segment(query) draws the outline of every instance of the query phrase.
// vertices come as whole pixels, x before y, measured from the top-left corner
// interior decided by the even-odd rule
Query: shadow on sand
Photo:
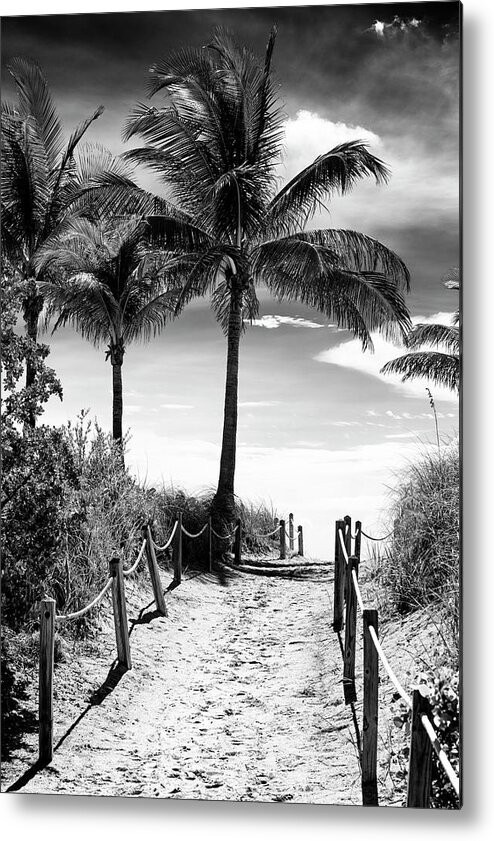
[[[111,665],[108,673],[103,683],[91,694],[87,706],[69,727],[54,747],[53,751],[54,755],[65,741],[81,722],[93,707],[101,704],[115,689],[126,672],[127,668],[115,660]],[[19,791],[43,769],[49,767],[48,763],[37,760],[25,773],[7,788],[5,792],[12,792]],[[129,620],[129,637],[136,626],[148,624],[156,618],[162,618],[160,613],[156,609],[149,610],[155,604],[154,599],[139,611],[137,618]],[[226,575],[222,569],[214,571],[218,574],[219,582],[223,586],[228,585],[230,578],[235,577],[232,573]],[[173,581],[166,591],[174,589],[176,585]],[[197,575],[204,575],[203,570]]]
[[[92,708],[99,705],[111,694],[118,684],[128,669],[115,661],[111,666],[105,680],[100,687],[91,694],[87,707],[79,715],[62,736],[54,747],[53,751],[54,755],[64,742],[85,717]],[[13,792],[18,791],[24,787],[38,772],[49,766],[49,763],[37,760],[26,772],[6,789],[6,792]]]

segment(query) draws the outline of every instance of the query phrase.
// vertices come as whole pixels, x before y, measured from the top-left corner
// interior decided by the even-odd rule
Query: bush
[[[433,721],[440,742],[448,757],[455,772],[459,775],[460,769],[460,709],[459,676],[458,671],[450,668],[444,668],[434,677],[429,698],[432,707]],[[435,760],[431,803],[434,808],[458,808],[457,798],[449,782],[442,766],[434,755]]]
[[[130,562],[141,539],[141,528],[150,518],[155,524],[155,539],[160,544],[167,540],[179,511],[185,529],[196,535],[208,521],[213,492],[209,491],[193,498],[180,489],[164,488],[158,490],[141,486],[128,472],[122,462],[120,450],[106,433],[83,412],[76,423],[59,428],[39,427],[25,435],[13,434],[5,450],[3,491],[8,500],[2,513],[8,525],[4,542],[2,602],[4,623],[15,630],[36,628],[37,604],[44,595],[55,598],[58,613],[76,612],[94,598],[107,580],[109,560],[118,552]],[[273,530],[273,512],[263,503],[253,506],[239,502],[237,509],[247,533],[244,545],[249,552],[269,550],[269,541],[252,536]],[[203,569],[207,562],[207,530],[199,539],[183,538],[184,563]],[[63,633],[89,633],[98,609],[75,622],[63,626]]]
[[[16,634],[6,627],[3,622],[1,637],[1,699],[2,723],[1,759],[6,761],[13,749],[20,746],[22,739],[22,734],[28,730],[33,730],[37,725],[37,718],[34,713],[26,709],[26,702],[28,698],[27,690],[35,672],[35,653],[31,638],[26,634]]]
[[[3,439],[3,503],[2,510],[3,540],[2,575],[2,619],[14,630],[21,629],[32,617],[33,605],[47,592],[51,591],[59,578],[63,564],[64,544],[69,518],[66,505],[67,497],[78,488],[78,479],[73,460],[63,430],[43,426],[26,431],[24,435],[9,429]]]
[[[121,552],[125,560],[130,557],[141,539],[140,529],[151,511],[149,495],[128,472],[123,464],[120,449],[114,442],[110,434],[104,432],[97,424],[87,420],[87,412],[82,412],[75,426],[69,423],[65,429],[66,440],[79,483],[66,496],[67,525],[63,557],[63,576],[57,582],[55,595],[58,609],[70,612],[80,609],[96,595],[107,579],[110,559]],[[88,630],[95,614],[89,614],[76,622],[78,631]]]
[[[201,495],[191,498],[182,489],[163,488],[158,491],[151,489],[148,493],[148,497],[152,502],[153,510],[152,517],[155,523],[155,538],[158,544],[164,544],[170,533],[178,513],[182,513],[182,521],[184,528],[192,534],[197,534],[208,522],[214,491],[206,491]],[[242,520],[243,542],[244,550],[248,552],[267,553],[273,549],[273,540],[258,537],[274,529],[275,511],[262,501],[256,505],[236,500],[236,516]],[[183,561],[193,567],[205,567],[207,563],[208,534],[206,530],[200,538],[193,539],[183,536]],[[231,524],[225,523],[223,531],[217,533],[226,533],[231,532]],[[225,540],[223,548],[228,547]]]
[[[456,774],[460,773],[460,704],[458,671],[448,667],[442,667],[435,673],[422,673],[417,676],[416,684],[427,697],[431,705],[431,719],[442,747],[445,751]],[[404,806],[406,801],[409,753],[409,738],[411,723],[411,712],[397,692],[392,698],[397,705],[395,710],[394,725],[404,732],[401,746],[395,748],[391,751],[390,764],[390,771],[396,793],[402,794]],[[437,809],[458,809],[458,799],[439,760],[434,751],[433,756],[432,783],[430,806]]]
[[[208,522],[212,493],[206,492],[195,497],[189,496],[181,489],[163,487],[159,490],[153,489],[147,492],[152,506],[152,519],[154,523],[154,537],[157,543],[162,545],[168,540],[177,516],[181,512],[183,527],[192,534],[197,534]],[[207,568],[208,535],[207,530],[200,537],[192,539],[183,534],[183,563],[198,568]],[[170,550],[167,558],[171,557]]]
[[[459,623],[459,460],[458,444],[452,444],[442,452],[430,453],[407,469],[394,493],[394,502],[391,513],[394,523],[394,534],[381,571],[381,580],[393,606],[401,615],[425,606],[433,605],[442,613],[448,626],[448,635],[452,649],[457,651]]]
[[[245,503],[238,501],[238,515],[242,521],[244,536],[244,543],[245,551],[255,554],[267,554],[271,552],[275,546],[279,547],[279,534],[267,538],[263,536],[273,531],[277,514],[273,507],[268,505],[262,501],[255,505],[252,503]],[[286,528],[288,528],[288,519]]]

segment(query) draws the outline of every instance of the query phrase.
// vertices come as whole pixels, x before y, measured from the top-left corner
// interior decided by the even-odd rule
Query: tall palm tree
[[[459,392],[460,384],[460,342],[459,309],[453,317],[451,326],[437,323],[431,324],[418,324],[404,337],[404,345],[413,352],[405,354],[390,361],[383,366],[381,372],[387,374],[401,374],[403,382],[417,378],[426,378],[438,385],[444,386],[453,391]],[[460,286],[458,269],[454,268],[450,271],[444,284],[447,288],[459,290]],[[434,349],[425,350],[424,346]]]
[[[100,106],[74,130],[67,142],[64,137],[61,122],[47,83],[39,67],[28,59],[16,58],[11,61],[8,68],[15,82],[18,96],[16,102],[2,101],[1,126],[2,159],[1,206],[2,254],[11,261],[24,285],[23,313],[28,337],[37,341],[39,319],[43,306],[43,298],[37,285],[37,280],[43,280],[43,270],[37,268],[36,259],[42,246],[61,231],[69,218],[76,212],[87,212],[90,201],[94,202],[95,194],[100,191],[100,200],[115,206],[116,199],[134,186],[129,176],[129,167],[101,147],[87,147],[78,161],[74,157],[76,150],[91,124],[101,115],[104,109]],[[26,387],[33,384],[36,374],[34,364],[28,360],[26,367]],[[35,426],[34,414],[29,423]]]
[[[161,330],[174,307],[177,292],[166,286],[167,278],[172,276],[170,257],[164,253],[156,254],[150,251],[147,241],[147,224],[138,216],[113,220],[90,221],[84,218],[74,218],[60,236],[51,238],[50,242],[41,251],[37,262],[41,270],[55,269],[59,274],[58,280],[39,282],[40,291],[47,301],[47,320],[58,314],[54,329],[69,324],[98,347],[107,342],[106,359],[110,359],[112,367],[113,399],[113,437],[121,447],[123,434],[122,424],[123,412],[122,367],[127,345],[136,340],[147,340]]]
[[[388,170],[360,141],[343,144],[322,155],[277,192],[277,166],[281,159],[284,136],[284,119],[270,71],[276,31],[271,33],[263,61],[235,43],[231,35],[218,29],[206,49],[183,49],[150,68],[149,95],[167,93],[163,107],[136,106],[124,129],[125,137],[140,136],[147,146],[125,153],[130,160],[150,166],[167,184],[176,211],[174,216],[163,214],[149,218],[155,240],[182,253],[182,269],[186,277],[178,309],[194,296],[211,293],[212,305],[227,337],[227,357],[223,433],[218,487],[213,502],[213,514],[226,520],[233,518],[238,394],[239,344],[245,318],[253,317],[258,311],[257,286],[264,285],[279,299],[300,301],[323,312],[360,338],[364,348],[371,348],[371,331],[378,330],[393,336],[409,326],[408,312],[400,288],[408,288],[409,274],[403,262],[380,242],[353,231],[305,230],[306,223],[334,192],[346,193],[360,178],[373,175],[378,183],[387,181]]]

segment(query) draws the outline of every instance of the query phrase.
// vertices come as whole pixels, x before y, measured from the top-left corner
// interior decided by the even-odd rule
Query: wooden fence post
[[[240,566],[241,562],[241,555],[242,533],[242,522],[239,517],[236,522],[236,529],[234,539],[234,563]]]
[[[174,539],[173,552],[174,574],[174,582],[175,586],[181,585],[182,575],[182,512],[177,513],[177,528]]]
[[[376,609],[364,609],[363,614],[363,665],[364,669],[363,684],[363,716],[362,739],[362,794],[364,806],[378,806],[377,775],[378,704],[379,664],[378,655],[369,631],[369,626],[373,626],[377,635],[378,631],[378,614]]]
[[[280,559],[286,559],[286,540],[285,523],[285,519],[280,519],[279,523],[280,527]]]
[[[294,521],[293,513],[289,513],[289,547],[290,551],[294,551]]]
[[[303,529],[302,525],[298,525],[298,553],[299,557],[304,555],[303,534]]]
[[[354,556],[350,556],[347,567],[347,585],[348,599],[346,609],[345,640],[344,653],[344,670],[343,683],[345,703],[348,704],[355,702],[357,699],[355,684],[355,660],[356,638],[357,606],[357,599],[352,577],[353,569],[358,576],[358,559]]]
[[[346,551],[348,558],[352,555],[351,546],[351,518],[348,514],[344,518],[344,522],[345,526],[343,530],[344,538],[344,543]],[[346,605],[348,602],[349,595],[348,588],[348,579],[345,574],[344,598]],[[343,558],[345,565],[347,564],[344,558]]]
[[[361,556],[361,535],[362,523],[358,519],[355,523],[355,531],[354,554],[360,564]]]
[[[333,616],[333,630],[337,632],[342,630],[344,626],[344,593],[345,577],[344,573],[345,561],[343,555],[339,537],[339,529],[344,530],[344,520],[337,520],[335,524],[335,545],[334,568],[334,593]]]
[[[45,598],[40,602],[39,675],[39,761],[48,764],[53,759],[53,686],[54,652],[55,600],[51,598]]]
[[[163,616],[167,616],[167,609],[160,578],[159,567],[158,567],[151,528],[151,523],[149,523],[143,530],[143,534],[146,541],[146,548],[145,548],[154,597],[158,613]]]
[[[118,662],[127,669],[132,669],[129,639],[128,623],[125,596],[125,586],[121,559],[117,557],[111,559],[109,564],[112,581],[112,597],[117,650]]]
[[[407,799],[407,807],[418,808],[429,808],[432,778],[432,744],[421,722],[421,717],[424,713],[430,717],[431,708],[428,700],[417,688],[413,694],[413,702],[408,780]]]
[[[212,518],[213,517],[209,516],[208,523],[208,560],[209,572],[212,572],[213,541],[212,524]]]

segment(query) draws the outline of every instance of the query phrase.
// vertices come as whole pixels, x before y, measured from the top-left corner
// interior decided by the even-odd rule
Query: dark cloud
[[[458,303],[458,294],[444,288],[443,277],[450,268],[459,265],[459,234],[457,225],[452,219],[447,227],[422,226],[418,218],[415,224],[398,230],[390,226],[388,229],[382,228],[378,233],[380,239],[394,249],[404,260],[411,274],[411,293],[407,300],[412,313],[427,314],[442,311],[456,310]]]
[[[285,88],[292,92],[304,90],[308,80],[319,80],[316,91],[327,90],[328,85],[348,91],[355,86],[355,72],[381,51],[381,44],[366,31],[373,20],[384,15],[410,19],[418,15],[423,21],[421,26],[438,44],[446,27],[458,21],[459,3],[429,2],[422,4],[378,4],[343,6],[311,6],[244,9],[32,16],[4,18],[2,40],[4,61],[15,53],[30,54],[49,70],[53,84],[67,89],[98,85],[100,89],[118,94],[120,85],[139,89],[149,64],[183,44],[203,45],[216,25],[229,27],[254,50],[262,52],[271,26],[276,23],[280,32],[274,61]],[[425,6],[428,13],[420,13]]]
[[[279,27],[274,66],[288,117],[294,117],[300,108],[318,113],[324,119],[362,126],[382,138],[383,148],[392,154],[394,169],[399,176],[400,161],[406,160],[410,171],[421,177],[421,161],[427,180],[437,173],[454,181],[458,173],[459,63],[458,32],[461,6],[456,2],[424,2],[205,10],[11,17],[2,19],[2,96],[10,96],[14,90],[4,68],[9,57],[20,54],[33,57],[40,63],[52,88],[68,129],[102,102],[106,111],[90,130],[90,139],[102,141],[116,152],[123,148],[119,130],[133,103],[145,99],[145,77],[150,64],[184,44],[203,45],[216,25],[232,28],[240,41],[262,54],[272,24]],[[407,218],[394,219],[388,230],[378,231],[410,263],[421,293],[429,295],[429,278],[440,277],[450,264],[457,262],[457,218],[448,205],[439,215],[436,228],[429,218],[422,228]],[[376,33],[375,21],[383,22],[383,35]]]

